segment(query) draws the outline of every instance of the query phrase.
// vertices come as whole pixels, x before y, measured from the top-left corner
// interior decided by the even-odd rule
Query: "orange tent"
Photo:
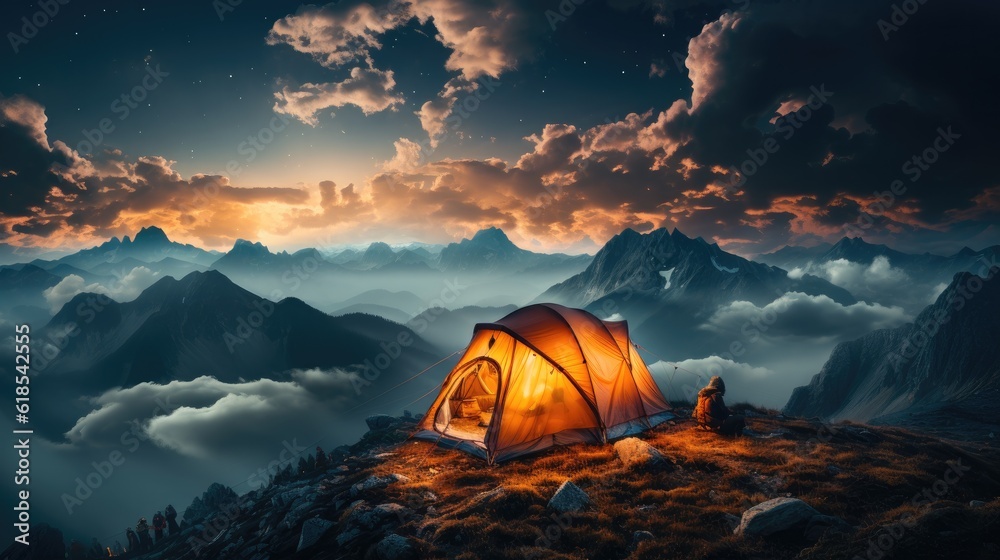
[[[414,437],[433,440],[484,458],[491,464],[545,449],[552,446],[584,442],[602,442],[636,433],[674,417],[666,401],[630,339],[626,322],[603,321],[585,311],[552,304],[535,304],[515,311],[494,323],[476,324],[472,340],[458,364],[445,379],[439,395],[422,420]]]

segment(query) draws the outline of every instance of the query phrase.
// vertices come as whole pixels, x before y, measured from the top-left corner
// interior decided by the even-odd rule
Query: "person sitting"
[[[701,427],[714,431],[722,435],[736,435],[741,434],[746,424],[743,415],[733,415],[724,403],[725,385],[723,380],[718,376],[713,376],[706,387],[699,392],[697,404],[694,411],[693,416]]]

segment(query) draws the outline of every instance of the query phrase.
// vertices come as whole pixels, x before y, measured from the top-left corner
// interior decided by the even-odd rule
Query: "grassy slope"
[[[406,505],[421,515],[412,516],[395,532],[414,538],[424,556],[464,558],[519,558],[532,557],[579,558],[848,558],[865,553],[871,539],[879,539],[880,527],[898,521],[905,512],[918,515],[918,523],[893,540],[890,557],[996,557],[1000,536],[995,529],[1000,512],[1000,461],[995,450],[973,448],[894,428],[841,425],[831,431],[816,423],[769,414],[750,418],[751,427],[760,433],[785,432],[778,437],[725,439],[697,429],[688,421],[662,426],[642,436],[682,468],[671,471],[629,472],[617,461],[612,446],[578,445],[493,467],[458,452],[439,449],[427,442],[406,441],[361,475],[400,473],[411,478],[365,498],[371,502],[390,501]],[[851,537],[828,537],[817,543],[748,539],[733,536],[725,514],[740,515],[745,509],[771,498],[785,495],[801,498],[824,514],[838,516],[861,529]],[[591,509],[558,521],[546,507],[547,500],[565,479],[571,479],[591,496]],[[956,459],[971,469],[931,505],[911,505],[913,495],[933,487]],[[656,537],[630,550],[633,531],[648,530]],[[507,490],[500,496],[479,495],[500,486]],[[973,498],[989,502],[984,508],[967,507]]]

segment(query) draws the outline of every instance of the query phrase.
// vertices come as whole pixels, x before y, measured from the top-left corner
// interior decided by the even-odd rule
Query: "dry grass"
[[[863,558],[870,541],[907,513],[919,520],[895,540],[887,557],[928,557],[942,551],[971,558],[996,556],[998,539],[994,528],[1000,513],[1000,464],[993,450],[976,450],[898,429],[846,426],[830,435],[816,424],[769,415],[751,418],[751,427],[759,433],[785,432],[771,439],[742,438],[730,439],[696,429],[688,421],[661,427],[641,436],[682,468],[672,470],[630,471],[620,465],[611,446],[583,445],[555,449],[541,455],[490,467],[480,460],[418,440],[401,443],[395,455],[373,469],[376,474],[400,473],[410,477],[412,482],[387,488],[382,498],[404,504],[427,516],[412,519],[397,531],[413,538],[427,557],[510,559],[532,557],[608,559],[637,558]],[[829,538],[816,543],[764,541],[733,536],[727,518],[763,501],[780,496],[799,497],[823,513],[840,517],[860,529],[853,537]],[[585,490],[593,502],[587,511],[561,518],[545,507],[549,496],[568,478]],[[971,468],[932,505],[912,505],[912,496],[934,485],[956,459]],[[633,531],[650,531],[655,538],[630,551]],[[972,498],[991,501],[986,507],[971,509],[967,505]],[[426,490],[435,493],[436,500],[422,498]]]

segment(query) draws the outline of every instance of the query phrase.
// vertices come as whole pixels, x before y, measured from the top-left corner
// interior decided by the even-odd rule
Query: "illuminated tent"
[[[674,417],[669,406],[630,339],[626,322],[603,321],[586,311],[550,304],[535,304],[515,311],[494,323],[476,324],[472,340],[458,364],[445,379],[440,393],[417,428],[416,436],[484,458],[491,464],[560,445],[582,442],[602,442],[636,433]]]

